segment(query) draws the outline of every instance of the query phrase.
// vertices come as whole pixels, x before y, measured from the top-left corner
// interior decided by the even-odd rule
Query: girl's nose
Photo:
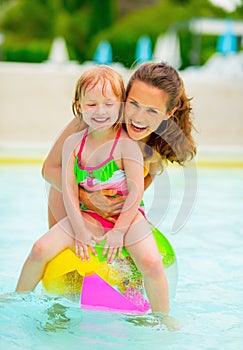
[[[106,106],[103,104],[99,104],[98,107],[98,111],[100,114],[104,114],[106,111]]]

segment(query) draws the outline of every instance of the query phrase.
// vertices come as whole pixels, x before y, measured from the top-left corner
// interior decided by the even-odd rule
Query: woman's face
[[[127,97],[125,108],[125,119],[128,135],[133,139],[137,141],[142,140],[146,142],[150,134],[158,128],[162,121],[168,119],[171,115],[166,114],[168,95],[166,92],[158,88],[152,86],[146,83],[136,80],[133,84]]]

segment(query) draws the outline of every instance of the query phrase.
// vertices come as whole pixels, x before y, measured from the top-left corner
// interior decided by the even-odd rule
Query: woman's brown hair
[[[126,97],[128,96],[132,86],[135,81],[140,81],[162,90],[168,94],[168,99],[166,109],[166,113],[169,114],[174,110],[174,112],[171,117],[161,123],[157,130],[151,134],[146,146],[147,157],[151,156],[152,148],[160,154],[163,161],[167,160],[172,162],[176,162],[182,165],[186,161],[193,158],[196,153],[196,147],[191,133],[193,128],[194,128],[191,116],[191,106],[190,101],[191,99],[186,96],[183,80],[175,69],[166,63],[157,63],[149,62],[141,65],[132,75],[128,83],[126,91]]]

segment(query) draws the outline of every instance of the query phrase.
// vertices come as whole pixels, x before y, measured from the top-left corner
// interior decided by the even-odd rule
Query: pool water
[[[175,350],[214,349],[234,350],[243,348],[243,263],[242,258],[243,236],[243,169],[214,169],[200,168],[195,172],[185,175],[181,169],[177,168],[170,169],[161,176],[153,188],[146,193],[145,202],[149,203],[148,212],[154,223],[167,237],[176,251],[179,273],[176,295],[171,302],[171,315],[184,326],[179,330],[171,333],[154,315],[132,316],[115,313],[81,310],[76,302],[61,297],[46,295],[39,286],[35,292],[16,295],[14,291],[21,268],[34,240],[47,230],[46,189],[40,174],[40,166],[0,165],[0,172],[0,235],[1,239],[0,250],[0,305],[1,309],[0,342],[0,349],[46,349],[135,349],[171,349]],[[182,214],[180,228],[176,234],[171,234],[179,210],[182,204],[188,205],[187,213]],[[185,198],[185,176],[188,183],[194,184],[194,190]],[[161,203],[153,199],[159,191]],[[153,200],[157,209],[153,211]],[[195,191],[195,181],[199,185]]]

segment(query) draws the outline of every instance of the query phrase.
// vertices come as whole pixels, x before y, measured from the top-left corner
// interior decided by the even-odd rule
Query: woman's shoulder
[[[151,156],[145,159],[145,166],[148,170],[149,174],[153,176],[161,174],[163,172],[165,165],[166,167],[166,162],[164,161],[163,160],[161,156],[157,151],[153,150]]]

